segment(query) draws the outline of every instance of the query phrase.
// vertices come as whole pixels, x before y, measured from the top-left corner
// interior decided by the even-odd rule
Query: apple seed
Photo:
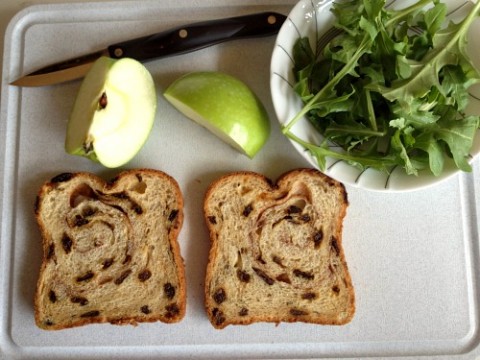
[[[105,109],[108,103],[108,101],[107,97],[106,92],[103,92],[99,100],[99,106],[101,109]]]

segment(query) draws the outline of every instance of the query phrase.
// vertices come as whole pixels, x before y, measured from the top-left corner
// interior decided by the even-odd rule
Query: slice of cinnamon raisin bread
[[[255,322],[304,322],[322,324],[345,324],[351,320],[355,311],[354,291],[342,248],[342,226],[348,203],[346,190],[342,184],[313,169],[298,169],[284,174],[275,185],[262,175],[250,172],[239,172],[226,175],[212,184],[207,191],[204,204],[205,221],[209,230],[211,245],[206,275],[205,293],[207,314],[213,326],[219,329],[231,324],[249,324]]]
[[[186,301],[184,266],[177,240],[183,221],[183,198],[177,182],[165,173],[150,169],[123,171],[109,183],[92,174],[83,172],[60,174],[44,184],[38,195],[35,207],[35,214],[43,238],[43,258],[35,298],[35,321],[40,328],[52,330],[73,327],[91,323],[134,324],[138,322],[178,322],[184,317]]]

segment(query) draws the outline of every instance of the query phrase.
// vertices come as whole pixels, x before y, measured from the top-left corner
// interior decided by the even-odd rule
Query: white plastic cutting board
[[[69,358],[73,359],[196,358],[202,359],[265,358],[350,358],[424,356],[428,358],[473,359],[479,356],[479,224],[479,161],[474,162],[474,174],[462,174],[434,187],[410,193],[378,193],[347,187],[350,203],[344,225],[343,243],[356,293],[357,312],[351,324],[339,327],[302,324],[258,324],[215,330],[207,320],[203,306],[203,280],[209,244],[201,207],[205,190],[210,182],[229,171],[242,170],[258,171],[274,179],[287,170],[308,165],[281,134],[271,104],[269,85],[269,65],[275,37],[225,43],[187,55],[146,63],[156,82],[159,99],[159,110],[153,131],[146,145],[127,168],[152,167],[165,171],[177,179],[185,196],[185,223],[179,239],[186,266],[188,301],[186,318],[180,323],[171,325],[159,323],[130,326],[94,325],[54,332],[41,331],[34,325],[32,301],[41,259],[40,237],[33,215],[34,198],[42,183],[60,172],[84,170],[109,178],[118,171],[105,169],[84,159],[67,155],[63,149],[66,121],[80,82],[41,88],[18,88],[7,85],[20,75],[52,62],[102,48],[108,44],[191,22],[268,10],[274,10],[287,14],[294,5],[293,1],[219,1],[171,0],[84,4],[50,5],[29,8],[16,16],[7,31],[3,73],[0,130],[0,196],[1,200],[0,283],[0,358],[39,359]],[[258,94],[271,115],[272,135],[264,148],[253,161],[238,153],[180,114],[163,100],[162,93],[171,82],[184,73],[197,70],[222,70],[240,78]]]

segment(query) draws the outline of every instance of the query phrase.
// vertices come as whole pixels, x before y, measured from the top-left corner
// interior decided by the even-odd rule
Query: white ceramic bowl
[[[297,39],[305,36],[309,37],[312,47],[318,37],[331,27],[335,19],[330,10],[333,0],[301,0],[293,8],[278,35],[273,52],[271,62],[271,78],[270,82],[272,99],[277,117],[281,124],[287,124],[302,108],[302,102],[293,89],[294,77],[292,69],[293,65],[292,49]],[[334,159],[327,159],[326,174],[337,180],[350,185],[371,190],[392,192],[406,191],[423,188],[440,182],[459,172],[452,161],[446,162],[444,170],[441,175],[436,177],[427,171],[422,171],[416,176],[406,174],[403,168],[397,167],[389,174],[373,169],[362,171],[345,162]],[[322,138],[305,117],[294,125],[292,132],[302,139],[319,144]],[[476,66],[480,69],[480,37],[472,34],[480,34],[480,22],[477,18],[471,26],[469,33],[469,53]],[[450,11],[450,19],[463,18],[468,10],[468,0],[446,0]],[[480,114],[480,86],[476,85],[470,89],[471,98],[467,112],[471,114]],[[319,168],[315,158],[298,143],[291,141],[295,149],[303,155],[314,167]],[[478,131],[470,154],[472,159],[480,152],[480,134]],[[397,1],[394,5],[404,7],[409,1]]]

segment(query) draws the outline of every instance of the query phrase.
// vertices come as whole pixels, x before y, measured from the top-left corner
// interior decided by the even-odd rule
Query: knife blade
[[[221,19],[215,19],[177,27],[169,30],[110,45],[106,48],[86,55],[52,64],[19,78],[10,84],[17,86],[40,86],[51,85],[81,78],[86,74],[95,61],[102,56],[108,56],[115,59],[129,57],[144,62],[156,59],[187,53],[230,40],[271,36],[277,34],[286,18],[284,15],[274,12],[258,13]]]

